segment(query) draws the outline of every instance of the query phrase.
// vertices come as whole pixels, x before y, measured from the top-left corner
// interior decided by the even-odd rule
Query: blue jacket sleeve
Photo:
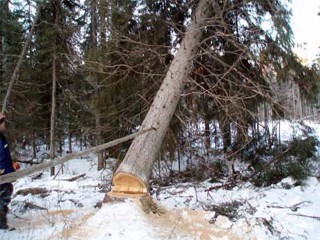
[[[2,138],[0,138],[0,167],[1,171],[3,169],[4,171],[4,164],[5,160],[4,151],[4,142]]]
[[[12,164],[11,156],[8,144],[5,138],[0,138],[0,169],[4,170],[4,174],[10,173],[15,171]]]

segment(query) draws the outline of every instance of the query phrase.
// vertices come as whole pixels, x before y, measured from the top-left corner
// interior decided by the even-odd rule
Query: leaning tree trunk
[[[150,177],[154,163],[157,157],[165,135],[172,117],[174,113],[180,97],[185,81],[188,77],[192,65],[192,61],[196,54],[197,48],[200,43],[202,35],[201,27],[210,13],[212,8],[209,0],[201,0],[198,6],[191,24],[185,35],[177,54],[172,62],[164,80],[142,124],[141,129],[154,128],[155,130],[140,136],[134,139],[123,161],[118,168],[113,178],[113,188],[109,194],[112,196],[123,196],[132,197],[145,195],[148,191],[148,181]]]
[[[37,9],[37,11],[36,18],[35,18],[30,31],[28,35],[27,39],[23,47],[22,51],[20,55],[16,66],[14,70],[11,78],[9,84],[8,89],[6,93],[5,97],[3,101],[3,104],[1,112],[3,113],[7,112],[7,107],[9,103],[9,99],[14,83],[18,77],[23,61],[24,58],[30,43],[32,38],[33,32],[34,30],[40,14],[40,3]]]

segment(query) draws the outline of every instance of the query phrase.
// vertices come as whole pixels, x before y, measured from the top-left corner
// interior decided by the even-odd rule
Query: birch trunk
[[[191,24],[185,35],[180,47],[171,65],[159,90],[156,95],[147,115],[142,124],[141,129],[155,128],[155,131],[149,132],[134,139],[123,161],[118,168],[113,178],[113,187],[109,195],[118,197],[121,196],[132,197],[146,195],[148,191],[148,181],[150,177],[154,163],[156,159],[171,120],[179,100],[185,81],[188,77],[192,65],[192,61],[196,54],[196,51],[201,40],[202,32],[201,27],[210,13],[212,8],[209,0],[200,0]]]

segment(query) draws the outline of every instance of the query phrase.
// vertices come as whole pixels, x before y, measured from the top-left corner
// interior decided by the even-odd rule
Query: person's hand
[[[21,167],[19,163],[17,162],[15,162],[14,161],[13,166],[16,171],[20,169]]]

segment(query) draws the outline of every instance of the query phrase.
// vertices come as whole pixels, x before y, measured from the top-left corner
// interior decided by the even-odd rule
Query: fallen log
[[[138,136],[146,133],[152,130],[156,130],[153,128],[149,128],[132,134],[125,137],[114,140],[107,143],[96,146],[77,153],[70,154],[64,157],[51,160],[52,161],[45,162],[29,168],[24,169],[4,175],[0,175],[0,184],[8,182],[12,182],[18,179],[23,177],[28,176],[37,172],[43,171],[47,169],[66,162],[70,160],[84,156],[94,152],[97,152],[108,148],[133,139]]]

